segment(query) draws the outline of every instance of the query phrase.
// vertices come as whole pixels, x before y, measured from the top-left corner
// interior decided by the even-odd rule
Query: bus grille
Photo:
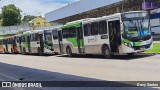
[[[138,50],[149,49],[151,45],[152,44],[147,44],[149,45],[138,46],[134,46],[134,48],[133,46],[134,50]]]

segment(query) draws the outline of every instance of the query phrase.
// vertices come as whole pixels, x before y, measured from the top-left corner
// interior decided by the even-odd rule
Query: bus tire
[[[102,53],[104,56],[104,58],[109,59],[111,58],[111,52],[108,46],[107,45],[102,48]]]
[[[59,55],[59,53],[55,52],[55,55]]]
[[[68,46],[66,50],[67,54],[68,57],[72,57],[73,56],[71,48]]]
[[[128,56],[132,56],[136,53],[128,53],[127,52]]]
[[[41,56],[42,56],[42,53],[39,47],[38,48],[38,55]]]

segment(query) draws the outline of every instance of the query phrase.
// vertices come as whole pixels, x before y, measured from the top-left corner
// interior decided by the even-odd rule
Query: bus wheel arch
[[[67,56],[70,57],[73,55],[72,52],[72,50],[70,46],[67,46],[66,49]]]
[[[101,48],[102,53],[106,59],[112,58],[111,57],[111,51],[108,45],[107,44],[103,44],[105,45],[102,45],[102,50]]]

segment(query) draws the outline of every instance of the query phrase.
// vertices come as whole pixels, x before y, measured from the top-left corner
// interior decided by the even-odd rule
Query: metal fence
[[[160,34],[156,34],[158,35],[152,35],[153,37],[153,41],[160,41]]]
[[[0,27],[0,36],[3,35],[13,34],[17,34],[18,32],[29,31],[29,30],[33,30],[30,26],[29,28],[29,24],[22,24],[24,25],[10,26]],[[56,25],[53,26],[49,26],[39,27],[35,28],[38,30],[49,29],[53,29],[55,26]],[[60,26],[61,25],[57,25],[56,26]]]
[[[13,26],[8,26],[0,27],[0,35],[14,34],[18,33],[18,32],[30,30],[29,24],[25,24],[21,25]]]

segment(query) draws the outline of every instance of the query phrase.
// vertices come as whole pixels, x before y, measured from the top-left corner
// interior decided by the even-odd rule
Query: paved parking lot
[[[3,80],[18,80],[22,79],[26,81],[56,81],[86,81],[98,80],[115,81],[160,81],[160,55],[148,55],[144,54],[132,56],[122,55],[117,55],[115,56],[111,59],[105,59],[101,57],[103,56],[91,55],[79,55],[72,57],[68,57],[64,55],[54,56],[42,56],[30,55],[10,54],[0,54],[0,79]]]
[[[40,70],[44,70],[52,72],[57,72],[65,74],[73,75],[78,76],[93,78],[103,80],[112,80],[119,81],[124,80],[126,81],[147,80],[151,81],[150,80],[154,81],[156,80],[160,80],[159,76],[160,74],[160,55],[139,55],[131,56],[123,55],[115,56],[111,59],[106,59],[100,58],[103,56],[97,56],[91,55],[93,56],[87,55],[88,56],[83,55],[79,55],[71,58],[64,55],[65,56],[42,56],[26,55],[28,56],[22,55],[14,55],[12,54],[8,55],[4,54],[0,54],[1,59],[0,60],[1,63],[9,64],[14,65],[31,68]]]

